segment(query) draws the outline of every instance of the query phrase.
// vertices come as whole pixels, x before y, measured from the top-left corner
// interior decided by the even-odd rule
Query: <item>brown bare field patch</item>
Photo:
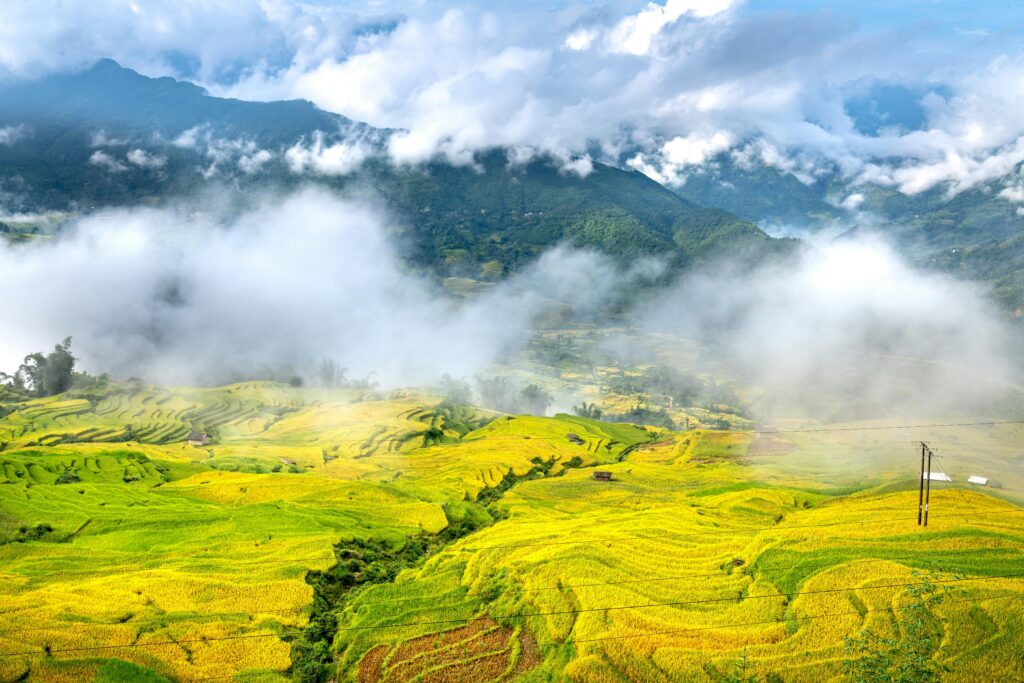
[[[673,448],[676,444],[675,439],[668,439],[655,442],[644,444],[637,447],[633,452],[639,452],[656,451],[669,448]]]
[[[369,651],[362,659],[359,664],[358,671],[358,679],[359,683],[372,683],[382,679],[383,662],[388,652],[388,647],[385,645],[380,645]]]
[[[771,433],[758,433],[755,439],[750,443],[747,453],[748,456],[770,455],[785,455],[797,449],[796,446],[791,442]]]
[[[426,683],[446,683],[458,681],[486,681],[501,680],[507,674],[511,678],[536,666],[541,659],[533,636],[526,633],[518,635],[519,654],[515,662],[512,661],[516,632],[489,619],[478,619],[470,624],[456,629],[415,638],[392,647],[379,646],[368,652],[359,664],[358,679],[361,683],[381,681],[422,681]]]

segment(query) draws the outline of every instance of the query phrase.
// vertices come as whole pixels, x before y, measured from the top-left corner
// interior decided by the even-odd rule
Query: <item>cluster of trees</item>
[[[88,388],[106,384],[107,376],[92,377],[84,373],[74,372],[78,360],[71,352],[72,337],[67,337],[48,354],[40,352],[29,354],[17,370],[12,374],[0,372],[0,385],[19,394],[35,397],[46,397],[66,392],[74,386]]]
[[[532,383],[521,386],[505,377],[485,378],[476,377],[476,393],[479,397],[481,406],[497,411],[514,414],[530,414],[543,416],[554,401],[553,396],[537,384]],[[463,378],[453,378],[445,374],[437,388],[444,398],[443,405],[462,405],[474,403],[474,391],[469,382]]]
[[[340,365],[331,359],[323,359],[318,366],[315,374],[317,386],[324,388],[341,389],[371,390],[377,388],[380,384],[372,379],[375,373],[371,372],[366,377],[359,379],[348,378],[348,369]]]
[[[679,427],[665,409],[638,404],[626,412],[617,414],[608,414],[603,417],[604,421],[647,425],[665,428],[672,430],[678,429]]]
[[[313,611],[302,634],[292,642],[293,679],[303,683],[318,683],[331,679],[333,665],[331,648],[338,628],[337,614],[345,604],[351,591],[367,584],[391,583],[401,571],[419,564],[453,542],[489,525],[501,517],[496,511],[473,504],[465,508],[460,516],[452,516],[446,503],[444,510],[449,525],[436,534],[423,534],[405,539],[404,545],[396,548],[391,540],[386,538],[375,538],[344,540],[334,546],[336,564],[325,571],[312,570],[307,574],[306,580],[314,589]]]
[[[948,577],[940,572],[925,572],[915,569],[912,573],[915,583],[907,585],[905,602],[896,616],[897,628],[890,633],[864,629],[856,635],[845,639],[845,652],[844,673],[853,680],[865,683],[930,683],[939,681],[947,670],[937,658],[944,648],[945,619],[933,610],[952,595],[965,593],[962,589],[950,587]]]
[[[572,407],[572,411],[576,416],[595,420],[600,420],[603,415],[603,410],[594,403],[589,404],[584,400],[580,405]]]
[[[858,683],[938,683],[950,669],[939,660],[945,649],[944,634],[948,626],[948,619],[934,610],[953,594],[965,594],[964,590],[938,584],[949,580],[940,572],[923,572],[916,569],[913,573],[915,583],[908,585],[902,606],[894,608],[889,622],[891,627],[882,631],[865,628],[855,635],[844,638],[844,679]],[[719,679],[723,683],[782,683],[782,677],[776,673],[760,674],[744,648],[741,659],[732,663]]]
[[[605,381],[605,389],[610,392],[624,395],[633,394],[643,394],[658,398],[670,398],[674,406],[693,406],[702,395],[705,385],[699,378],[664,365],[657,365],[646,369],[641,375],[621,375],[610,377]]]
[[[554,400],[553,396],[538,385],[533,383],[520,387],[505,377],[496,377],[491,379],[477,378],[477,388],[484,406],[506,413],[523,413],[543,416]]]
[[[697,377],[663,365],[655,365],[636,376],[623,375],[610,377],[605,381],[604,388],[607,392],[623,395],[635,394],[648,397],[655,402],[665,402],[671,407],[677,408],[701,405],[712,410],[719,409],[723,406],[736,409],[740,406],[741,401],[735,392],[728,386],[711,381],[704,381]]]

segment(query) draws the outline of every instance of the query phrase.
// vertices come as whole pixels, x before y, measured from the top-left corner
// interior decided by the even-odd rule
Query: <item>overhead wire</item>
[[[488,615],[493,619],[531,618],[535,617],[667,607],[676,607],[729,602],[738,604],[760,599],[783,598],[790,600],[797,596],[806,595],[828,594],[841,592],[901,588],[931,584],[959,583],[1024,577],[1024,573],[1019,573],[909,582],[873,585],[845,586],[836,588],[747,596],[732,596],[706,599],[571,609],[513,613],[501,615]],[[0,652],[0,657],[52,655],[57,653],[119,649],[129,649],[165,645],[261,637],[276,637],[284,632],[269,634],[250,634],[192,639],[180,639],[118,645],[90,646],[67,648],[49,648],[42,651]],[[419,621],[391,624],[338,627],[338,632],[387,630],[399,628],[469,623],[479,616],[466,618]]]
[[[738,622],[700,627],[628,634],[582,639],[574,638],[561,642],[538,643],[537,647],[552,648],[561,648],[578,644],[614,640],[627,640],[637,638],[649,638],[653,636],[677,634],[749,626],[784,624],[790,622],[811,621],[819,619],[831,619],[837,617],[859,615],[882,612],[896,612],[915,608],[914,604],[904,606],[891,606],[883,608],[868,608],[861,610],[783,617],[779,619],[747,622]],[[986,602],[1009,599],[1020,599],[1020,593],[952,600],[945,600],[942,604],[954,604]],[[220,676],[203,677],[194,680],[202,681],[220,680],[239,677],[249,677],[271,675],[266,672],[252,672]]]
[[[533,593],[547,591],[574,590],[580,588],[631,585],[694,578],[707,578],[737,576],[753,577],[752,571],[759,573],[815,568],[844,567],[851,564],[880,563],[919,560],[918,564],[924,566],[931,565],[941,569],[943,558],[930,558],[916,554],[877,558],[868,558],[822,563],[797,562],[785,565],[764,566],[753,563],[749,565],[735,565],[735,569],[743,569],[738,574],[721,569],[717,572],[694,573],[615,581],[557,585],[535,588],[520,589],[520,593]],[[123,619],[103,621],[66,620],[62,623],[84,626],[125,626],[182,621],[189,617],[194,621],[202,618],[213,617],[248,616],[301,612],[311,609],[310,604],[303,607],[242,611],[171,613],[148,619]],[[434,600],[455,591],[444,593],[403,598],[372,600],[360,600],[357,607]],[[53,630],[56,626],[2,629],[0,635],[21,632]],[[999,554],[1006,550],[1017,551],[1018,547],[1004,548],[985,548],[992,554]],[[955,559],[962,559],[964,554],[960,553]]]

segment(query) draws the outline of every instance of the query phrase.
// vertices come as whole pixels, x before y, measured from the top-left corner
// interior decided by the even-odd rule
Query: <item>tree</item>
[[[845,652],[848,658],[844,663],[844,672],[857,683],[930,683],[939,680],[944,668],[936,659],[942,648],[943,620],[930,609],[942,603],[950,591],[945,587],[940,588],[936,583],[943,575],[924,574],[916,570],[912,573],[916,582],[908,587],[906,593],[910,603],[896,610],[896,634],[889,636],[865,629],[856,636],[845,638]]]
[[[502,412],[511,413],[519,412],[519,403],[517,399],[515,386],[505,377],[497,377],[490,379],[477,377],[477,388],[483,406]]]
[[[751,664],[746,649],[744,649],[741,660],[733,665],[731,671],[726,674],[722,680],[725,683],[758,683],[758,677]]]
[[[596,403],[588,403],[584,401],[578,406],[572,406],[572,412],[579,417],[596,420],[600,420],[604,412],[598,407]]]
[[[464,405],[472,403],[472,390],[468,382],[463,378],[453,378],[447,373],[442,376],[438,389],[443,397],[443,403],[450,405]]]
[[[41,397],[49,396],[65,392],[71,387],[75,377],[74,370],[77,360],[70,351],[72,339],[68,337],[54,347],[54,351],[49,354],[37,353],[29,354],[13,376],[4,374],[1,378],[8,387],[18,391],[27,392],[34,396]]]
[[[317,369],[317,373],[319,385],[324,388],[338,388],[345,387],[348,383],[347,376],[347,368],[339,366],[333,359],[325,358],[320,363]]]
[[[521,403],[522,412],[543,416],[548,408],[554,400],[551,395],[536,384],[531,383],[520,390],[519,395]]]

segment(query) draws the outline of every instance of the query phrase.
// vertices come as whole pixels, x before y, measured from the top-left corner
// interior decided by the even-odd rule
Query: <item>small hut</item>
[[[204,432],[193,432],[188,435],[187,441],[190,446],[201,447],[210,444],[212,440],[211,436]]]
[[[968,476],[968,483],[975,485],[984,486],[988,486],[988,478],[976,475]]]
[[[593,478],[598,481],[612,481],[612,472],[598,470],[593,472]]]
[[[569,441],[574,444],[579,445],[585,445],[585,441],[581,437],[574,433],[567,433],[566,436]]]

